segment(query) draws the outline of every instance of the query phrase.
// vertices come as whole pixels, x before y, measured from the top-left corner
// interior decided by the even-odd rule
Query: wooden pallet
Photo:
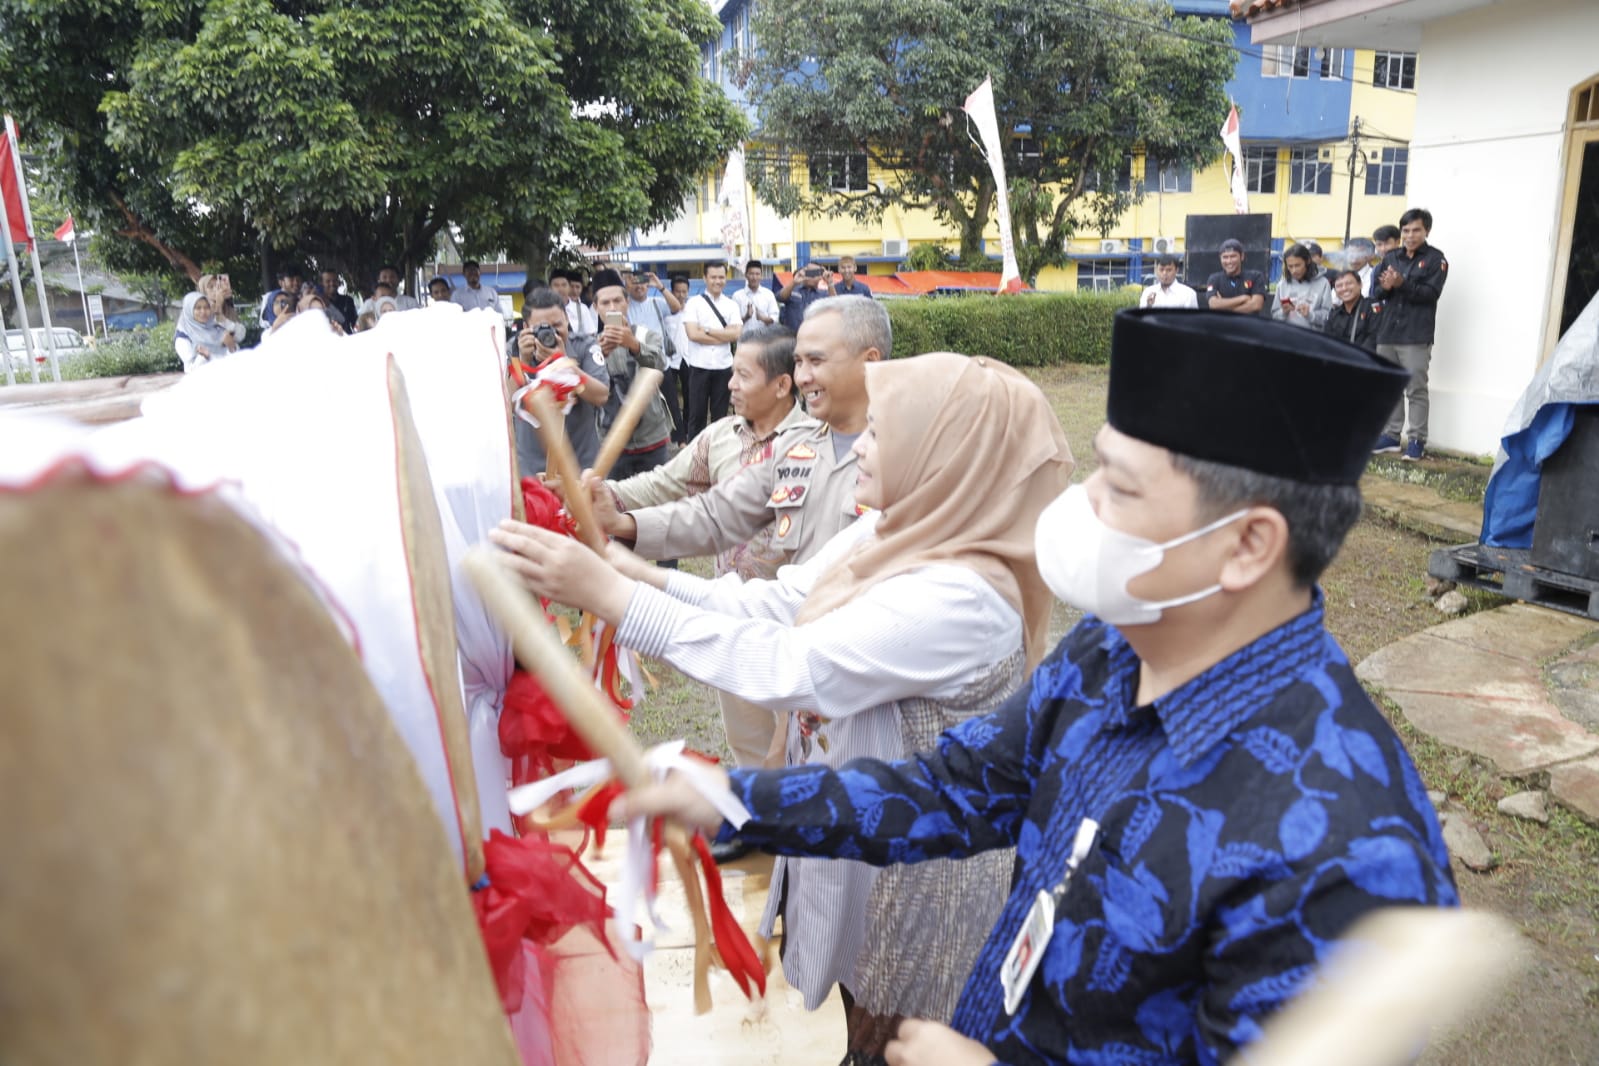
[[[1473,543],[1432,551],[1427,572],[1433,577],[1495,592],[1507,597],[1599,621],[1599,582],[1538,567],[1530,563],[1530,550],[1500,548]]]

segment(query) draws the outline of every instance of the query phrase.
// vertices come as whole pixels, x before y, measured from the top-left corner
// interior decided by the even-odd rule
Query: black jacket
[[[1437,303],[1447,278],[1448,260],[1440,250],[1424,242],[1412,257],[1401,247],[1386,254],[1376,272],[1378,279],[1390,266],[1404,278],[1402,284],[1391,290],[1384,290],[1379,283],[1376,287],[1381,306],[1377,316],[1377,343],[1388,345],[1420,344],[1429,345],[1434,342]]]
[[[1363,297],[1357,301],[1353,311],[1346,310],[1344,304],[1336,301],[1323,327],[1323,333],[1348,341],[1366,349],[1374,351],[1377,343],[1376,328],[1378,316],[1374,315],[1371,300]]]

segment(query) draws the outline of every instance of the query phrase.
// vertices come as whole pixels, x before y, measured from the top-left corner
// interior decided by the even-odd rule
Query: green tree
[[[963,0],[811,0],[803,4],[760,4],[752,24],[759,46],[739,67],[760,118],[759,138],[769,157],[791,151],[809,153],[813,175],[831,164],[816,161],[829,153],[867,155],[871,182],[849,181],[847,192],[793,180],[779,168],[755,168],[757,194],[781,213],[816,212],[874,222],[888,207],[927,208],[960,235],[960,262],[982,261],[982,239],[995,202],[994,180],[960,106],[986,76],[993,76],[997,119],[1003,137],[1014,234],[1022,275],[1031,282],[1043,267],[1065,263],[1067,240],[1080,229],[1106,232],[1140,193],[1137,183],[1123,180],[1136,151],[1155,163],[1203,165],[1220,154],[1217,131],[1228,107],[1222,88],[1234,67],[1230,27],[1224,19],[1178,18],[1162,0]]]
[[[644,6],[621,0],[398,0],[379,6],[344,0],[86,0],[0,0],[0,75],[19,119],[44,135],[47,153],[58,159],[67,196],[106,239],[98,251],[120,269],[162,268],[196,278],[203,262],[247,276],[252,262],[289,250],[364,279],[389,259],[408,269],[424,262],[447,226],[459,229],[468,255],[519,250],[538,268],[567,228],[582,241],[603,242],[632,226],[648,226],[674,215],[705,162],[725,154],[744,132],[744,120],[721,94],[699,80],[699,44],[719,29],[701,0],[664,0]]]

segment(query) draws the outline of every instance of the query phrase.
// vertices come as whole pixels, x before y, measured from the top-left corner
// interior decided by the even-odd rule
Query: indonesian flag
[[[74,218],[69,214],[66,219],[60,226],[55,229],[54,235],[57,240],[69,242],[75,240]]]
[[[1003,157],[994,103],[992,80],[991,75],[968,96],[962,107],[976,128],[980,139],[979,145],[990,166],[996,185],[998,226],[1000,234],[1002,255],[1002,275],[999,291],[1011,293],[1022,291],[1023,285],[1016,259]]]
[[[1233,105],[1220,131],[1220,135],[1226,148],[1233,156],[1233,165],[1231,175],[1231,188],[1236,214],[1248,214],[1248,199],[1247,186],[1243,165],[1243,155],[1240,136],[1240,122],[1236,105]]]
[[[31,251],[33,247],[33,239],[26,229],[21,177],[15,163],[17,156],[13,151],[12,143],[15,128],[9,116],[6,116],[4,132],[0,132],[0,196],[3,196],[6,220],[9,227],[8,238],[11,244],[26,244]]]

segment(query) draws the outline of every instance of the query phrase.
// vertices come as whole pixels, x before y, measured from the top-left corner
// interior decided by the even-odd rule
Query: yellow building
[[[1227,90],[1240,111],[1251,211],[1272,214],[1273,277],[1282,248],[1295,241],[1314,240],[1328,253],[1341,249],[1345,234],[1368,237],[1378,225],[1395,223],[1407,205],[1408,151],[1414,117],[1417,56],[1412,53],[1249,45],[1247,26],[1237,22],[1234,32],[1239,61]],[[1035,284],[1041,289],[1107,288],[1140,283],[1152,272],[1154,254],[1184,251],[1187,216],[1234,213],[1227,168],[1218,133],[1216,162],[1195,172],[1182,167],[1151,174],[1140,154],[1127,161],[1116,178],[1123,189],[1135,183],[1143,194],[1108,233],[1081,233],[1069,243],[1070,264],[1042,271]],[[890,209],[876,225],[863,226],[851,219],[809,215],[785,219],[757,200],[746,182],[742,206],[749,225],[733,250],[736,258],[760,258],[785,269],[815,259],[826,263],[846,253],[856,257],[865,273],[894,273],[914,247],[930,243],[956,251],[959,236],[927,211]],[[670,266],[721,255],[725,209],[718,201],[725,171],[704,175],[699,192],[676,225],[635,237],[615,253],[638,262]],[[748,167],[777,167],[811,188],[824,181],[851,192],[888,178],[862,154],[821,159],[768,158],[759,145],[751,145]],[[739,98],[719,60],[723,49],[750,47],[747,7],[741,0],[728,0],[720,6],[724,38],[706,52],[704,73]],[[1180,0],[1174,6],[1183,13],[1225,16],[1226,0]],[[985,250],[998,256],[999,229],[991,219]]]

